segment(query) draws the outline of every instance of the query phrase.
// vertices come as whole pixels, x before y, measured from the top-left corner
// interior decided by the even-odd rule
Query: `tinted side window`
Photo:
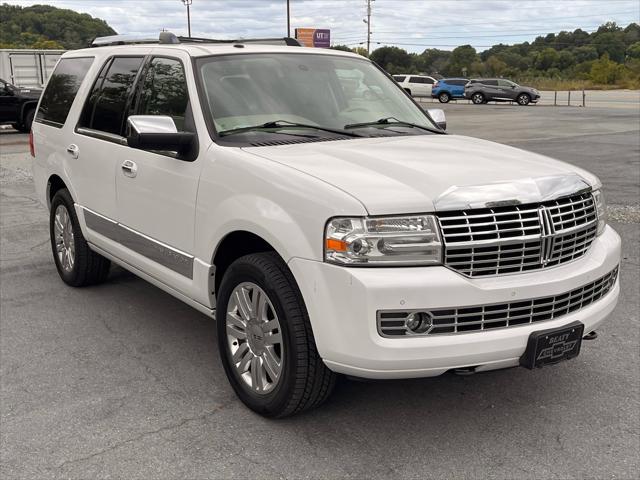
[[[497,80],[482,80],[481,83],[485,85],[492,86],[497,86],[498,84]]]
[[[166,115],[172,117],[179,132],[184,130],[185,118],[189,99],[184,69],[181,61],[165,58],[154,58],[151,62],[145,76],[137,114],[144,115]]]
[[[98,78],[83,112],[81,119],[80,126],[119,135],[122,133],[125,113],[130,95],[138,72],[142,64],[143,57],[115,57],[111,63],[106,74],[102,75],[102,78]]]
[[[409,82],[410,83],[423,83],[423,79],[419,77],[410,77]]]
[[[406,76],[393,76],[393,77],[398,83],[402,83],[405,80]]]
[[[513,83],[507,80],[498,80],[498,85],[502,87],[510,87],[514,85]]]
[[[41,101],[35,120],[41,122],[49,124],[53,126],[62,127],[65,122],[72,104],[74,100],[79,88],[94,60],[93,56],[82,58],[66,58],[60,60],[48,82]]]
[[[435,81],[430,78],[422,78],[423,82],[421,83],[431,84],[435,83],[433,82]]]
[[[468,83],[467,80],[451,80],[446,83],[448,83],[452,85],[463,86],[467,84]]]

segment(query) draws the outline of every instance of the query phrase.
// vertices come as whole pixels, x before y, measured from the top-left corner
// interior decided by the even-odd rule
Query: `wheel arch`
[[[28,101],[23,103],[20,109],[20,114],[18,119],[18,123],[22,123],[24,120],[26,116],[27,112],[33,109],[35,110],[37,107],[38,101],[36,100],[32,100],[34,101]]]
[[[56,174],[53,174],[48,177],[46,188],[46,194],[47,206],[50,210],[52,200],[54,196],[59,190],[64,189],[68,189],[67,185],[61,177]]]
[[[285,260],[272,244],[260,235],[247,230],[238,229],[227,233],[219,242],[214,251],[211,262],[215,269],[215,274],[213,278],[213,285],[211,285],[213,292],[218,292],[224,274],[232,263],[240,257],[254,253],[273,252],[279,256],[284,262]]]

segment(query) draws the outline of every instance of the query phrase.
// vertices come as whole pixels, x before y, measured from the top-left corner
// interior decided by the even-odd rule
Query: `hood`
[[[584,186],[596,185],[597,177],[571,165],[536,154],[485,140],[455,135],[421,135],[411,136],[344,140],[269,147],[247,147],[245,151],[288,166],[322,180],[357,198],[372,215],[427,212],[436,210],[439,199],[448,198],[452,191],[478,191],[472,187],[500,184],[529,185],[536,183],[535,179],[572,177],[581,179]],[[514,189],[498,189],[498,193],[503,190],[505,198],[488,197],[487,201],[512,201]],[[544,195],[554,195],[547,191]],[[567,182],[558,182],[566,186]]]

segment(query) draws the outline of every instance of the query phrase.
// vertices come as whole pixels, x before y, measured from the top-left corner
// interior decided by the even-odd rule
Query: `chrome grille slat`
[[[567,292],[551,296],[494,304],[416,310],[378,311],[377,317],[378,331],[382,336],[396,338],[406,336],[414,337],[418,336],[468,333],[520,326],[555,319],[589,306],[607,294],[616,283],[619,267],[617,267],[609,273],[592,282]],[[417,335],[408,330],[403,323],[408,316],[416,311],[425,312],[431,317],[432,328],[426,333]]]
[[[593,195],[589,191],[535,205],[519,205],[451,212],[441,212],[437,214],[443,238],[445,265],[469,277],[488,276],[526,272],[556,266],[583,256],[587,252],[596,236],[597,215]]]

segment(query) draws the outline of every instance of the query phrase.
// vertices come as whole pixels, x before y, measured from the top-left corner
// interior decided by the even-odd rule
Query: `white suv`
[[[438,81],[434,78],[429,76],[419,75],[393,75],[393,77],[409,95],[416,97],[431,97],[433,85]]]
[[[42,96],[32,131],[35,182],[39,199],[49,207],[52,254],[62,281],[77,287],[103,282],[113,261],[217,320],[219,353],[231,384],[245,405],[267,416],[286,416],[320,404],[331,392],[337,374],[380,379],[436,376],[448,371],[475,372],[522,365],[531,369],[578,355],[582,338],[596,328],[614,308],[619,292],[620,237],[606,224],[601,185],[595,176],[574,166],[500,144],[444,133],[441,112],[425,113],[395,82],[364,57],[339,51],[243,43],[185,43],[166,33],[160,42],[98,47],[64,53]],[[372,95],[358,95],[351,86],[353,77],[360,77]]]

